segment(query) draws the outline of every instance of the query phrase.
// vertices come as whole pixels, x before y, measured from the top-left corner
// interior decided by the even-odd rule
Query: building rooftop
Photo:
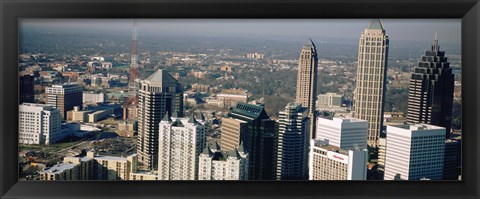
[[[315,140],[314,142],[314,146],[325,150],[330,151],[336,152],[344,155],[348,155],[348,151],[340,148],[340,147],[335,146],[327,144],[322,140]]]
[[[59,163],[52,166],[52,167],[43,171],[43,172],[48,173],[54,174],[58,174],[66,170],[74,168],[76,165],[77,164],[69,163]]]
[[[150,83],[167,84],[176,84],[177,82],[177,80],[166,71],[161,69],[159,69],[151,75],[144,80]]]
[[[372,19],[372,20],[366,29],[371,29],[384,30],[383,25],[380,20],[381,19]]]

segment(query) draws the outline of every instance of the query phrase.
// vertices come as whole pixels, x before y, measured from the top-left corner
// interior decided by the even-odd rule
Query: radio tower
[[[128,95],[124,108],[124,112],[123,116],[125,120],[127,119],[131,119],[136,117],[137,94],[137,81],[136,81],[138,77],[138,56],[137,49],[138,41],[138,36],[136,20],[134,18],[133,23],[132,40],[131,57],[130,70],[129,74],[128,89]]]

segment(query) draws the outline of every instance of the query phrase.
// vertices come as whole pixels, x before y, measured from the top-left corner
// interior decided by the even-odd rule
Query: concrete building
[[[93,151],[88,151],[86,155],[87,156],[65,157],[62,162],[54,165],[48,169],[40,172],[40,180],[130,180],[130,173],[136,172],[137,164],[137,155],[133,154],[126,157],[104,156],[95,155]]]
[[[243,144],[231,151],[222,151],[216,142],[210,142],[206,146],[201,154],[200,153],[199,159],[198,180],[248,180],[248,153],[243,146]]]
[[[317,87],[317,82],[318,60],[316,47],[312,40],[309,40],[302,48],[299,59],[298,64],[298,71],[297,80],[296,97],[295,101],[305,107],[308,107],[309,111],[309,118],[314,122],[316,117],[315,113],[316,107],[315,108],[317,93],[316,95]],[[311,121],[310,125],[310,139],[315,137],[316,123]]]
[[[239,102],[231,111],[226,118],[222,118],[222,122],[221,145],[223,150],[230,151],[239,146],[242,141],[246,149],[249,153],[249,180],[274,180],[274,163],[275,161],[274,154],[276,134],[275,131],[275,121],[271,120],[262,106]]]
[[[328,92],[324,94],[319,94],[317,97],[317,108],[322,109],[336,108],[340,108],[342,106],[343,100],[343,95],[342,95],[335,93]]]
[[[61,116],[59,111],[51,106],[43,104],[24,103],[19,106],[19,144],[44,144],[46,145],[53,144],[63,139],[69,135],[62,134],[61,127]]]
[[[177,80],[164,70],[158,70],[144,80],[139,82],[137,119],[138,121],[138,137],[137,150],[139,162],[151,170],[156,170],[158,167],[158,155],[159,123],[166,114],[176,113],[179,117],[183,117],[183,92],[180,85]]]
[[[129,120],[123,120],[118,122],[116,133],[120,136],[125,137],[132,137],[137,133],[138,129],[138,125],[137,121],[132,119],[127,119]]]
[[[389,39],[380,20],[378,19],[373,19],[368,26],[362,33],[359,40],[358,62],[356,82],[356,87],[354,95],[354,116],[359,119],[365,120],[369,122],[368,139],[368,145],[374,148],[378,148],[378,140],[383,127],[384,99],[386,84],[386,78],[389,43]]]
[[[102,68],[109,69],[113,68],[113,64],[110,62],[102,62]]]
[[[135,180],[139,181],[148,180],[159,180],[159,176],[157,171],[153,170],[146,171],[140,170],[138,170],[135,172],[130,173],[130,177],[129,180]]]
[[[284,110],[280,111],[278,124],[279,128],[278,133],[276,156],[276,180],[304,180],[308,179],[308,158],[310,131],[310,119],[308,116],[309,110],[298,103],[288,103]]]
[[[51,87],[47,87],[45,92],[47,96],[47,104],[52,106],[59,110],[63,120],[67,119],[67,112],[73,109],[74,106],[78,106],[82,109],[82,102],[83,88],[77,84],[63,84],[61,85],[52,85]]]
[[[205,146],[206,138],[206,130],[204,125],[197,121],[193,115],[188,118],[181,118],[174,114],[171,118],[167,113],[159,124],[158,149],[158,168],[159,180],[198,180],[198,164],[199,156]]]
[[[424,177],[433,180],[442,180],[443,176],[443,171],[445,152],[445,128],[432,125],[422,124],[414,124],[416,125],[391,126],[387,126],[386,151],[384,180],[394,180],[396,175],[398,179],[405,180],[419,180]]]
[[[328,141],[329,145],[337,146],[345,150],[360,150],[367,149],[368,122],[364,120],[352,118],[348,118],[338,117],[329,118],[317,117],[317,134],[316,139]]]
[[[310,146],[309,165],[309,180],[366,180],[367,175],[368,153],[366,149],[354,151],[350,150],[344,150],[338,147],[330,145],[326,145],[321,141],[311,140]]]
[[[104,103],[106,101],[104,93],[95,93],[83,92],[83,98],[82,102],[85,103]]]
[[[449,138],[452,118],[453,93],[454,89],[454,76],[451,68],[444,51],[440,51],[436,34],[435,39],[430,50],[427,50],[421,59],[411,76],[409,87],[407,121],[411,124],[424,123],[439,126],[446,128],[446,138]]]

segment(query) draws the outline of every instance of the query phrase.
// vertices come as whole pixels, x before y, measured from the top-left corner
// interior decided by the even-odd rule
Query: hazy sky
[[[317,39],[330,38],[357,40],[360,34],[372,19],[137,19],[137,23],[139,28],[139,35],[145,34],[154,35],[171,34],[237,37],[284,38],[288,38],[297,39],[301,37]],[[431,42],[437,31],[440,43],[455,44],[461,44],[461,19],[383,19],[382,21],[385,29],[391,40],[421,42]],[[94,31],[124,33],[131,32],[133,20],[129,19],[23,19],[20,23],[20,28],[25,27],[41,27],[55,29],[87,30]]]

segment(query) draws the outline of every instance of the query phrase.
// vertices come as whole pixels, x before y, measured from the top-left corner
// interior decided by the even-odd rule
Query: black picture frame
[[[274,0],[245,0],[241,1],[227,0],[165,0],[159,1],[143,0],[139,1],[131,0],[82,0],[0,0],[0,28],[1,32],[0,75],[0,198],[190,198],[349,198],[479,198],[479,135],[479,98],[480,36],[480,4],[478,0],[391,0],[387,1],[375,0],[303,0],[299,1],[291,0],[286,1]],[[240,181],[231,182],[177,181],[135,181],[76,181],[72,182],[44,181],[18,181],[18,64],[18,21],[22,18],[253,18],[421,18],[462,18],[462,123],[463,129],[462,158],[462,181],[304,181],[300,182]]]

